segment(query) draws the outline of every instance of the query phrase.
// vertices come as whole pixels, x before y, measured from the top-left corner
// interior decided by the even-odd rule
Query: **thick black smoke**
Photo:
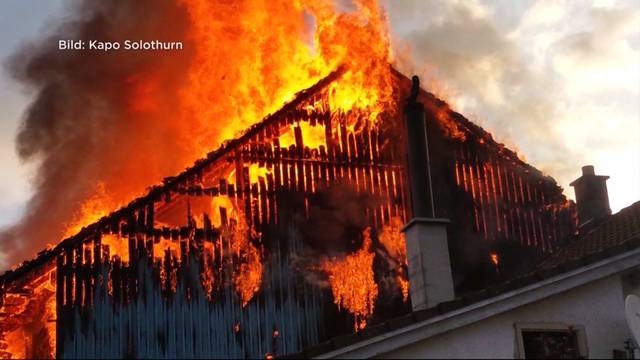
[[[140,194],[145,186],[180,168],[181,148],[173,140],[170,127],[153,127],[154,122],[170,120],[193,48],[186,37],[188,15],[183,7],[170,0],[82,1],[70,4],[68,18],[62,20],[58,28],[37,42],[23,45],[5,65],[10,74],[34,94],[33,100],[24,114],[16,140],[17,151],[22,162],[37,164],[37,172],[33,179],[34,194],[21,221],[0,233],[0,252],[5,260],[0,267],[14,264],[32,256],[46,245],[57,243],[64,231],[65,223],[73,219],[83,201],[96,192],[96,188],[101,181],[107,189],[119,188],[115,198],[124,203],[126,194]],[[120,51],[58,50],[58,41],[64,39],[111,41],[138,40],[183,41],[185,51]],[[142,154],[152,154],[154,148],[172,148],[172,151],[162,151],[163,161],[146,161]]]
[[[371,225],[367,212],[367,207],[371,208],[376,202],[375,197],[368,193],[357,192],[353,187],[346,184],[337,183],[326,189],[319,190],[309,198],[309,217],[297,216],[296,226],[299,230],[305,242],[314,250],[314,254],[322,253],[332,255],[338,253],[347,253],[359,249],[362,244],[361,234],[364,229]]]

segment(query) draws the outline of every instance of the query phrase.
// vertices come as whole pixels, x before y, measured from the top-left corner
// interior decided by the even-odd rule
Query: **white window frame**
[[[585,327],[582,325],[548,322],[531,322],[529,323],[516,323],[514,324],[516,335],[516,358],[521,359],[525,359],[525,354],[522,333],[525,331],[567,331],[571,330],[575,331],[578,344],[578,350],[581,357],[588,358],[588,347]]]

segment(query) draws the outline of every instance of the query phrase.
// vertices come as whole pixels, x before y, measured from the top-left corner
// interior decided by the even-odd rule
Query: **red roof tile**
[[[558,251],[543,261],[539,266],[541,268],[550,268],[594,254],[624,244],[633,239],[640,238],[640,201],[637,202],[613,215],[607,221],[596,228],[586,235],[579,236],[572,240]]]

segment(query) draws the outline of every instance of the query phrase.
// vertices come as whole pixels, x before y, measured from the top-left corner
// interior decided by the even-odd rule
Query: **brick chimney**
[[[417,101],[419,90],[419,78],[414,75],[411,93],[404,108],[407,137],[407,159],[411,201],[412,217],[402,229],[405,235],[408,265],[409,289],[412,305],[414,311],[432,307],[441,302],[455,299],[447,236],[448,219],[435,218],[435,211],[431,179],[431,174],[425,116],[425,111],[423,105]]]
[[[594,167],[590,165],[582,166],[582,176],[570,183],[570,186],[574,187],[576,199],[578,214],[579,229],[581,233],[587,232],[591,229],[596,226],[604,219],[611,215],[611,210],[610,208],[606,182],[609,176],[595,175]]]

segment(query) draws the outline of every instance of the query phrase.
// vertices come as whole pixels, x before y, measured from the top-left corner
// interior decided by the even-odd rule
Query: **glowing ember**
[[[10,358],[52,358],[55,348],[55,322],[56,318],[55,285],[54,271],[50,270],[42,275],[32,279],[31,283],[24,288],[25,294],[6,294],[4,300],[4,304],[0,311],[10,313],[3,324],[4,332],[3,342],[6,343],[6,348],[0,348],[0,356],[10,355]]]
[[[450,118],[451,114],[451,109],[447,106],[442,106],[436,109],[433,109],[436,116],[438,120],[438,124],[440,125],[447,136],[452,139],[456,139],[460,141],[464,141],[466,137],[465,133],[461,129],[457,122]]]
[[[490,254],[490,258],[492,263],[496,266],[500,265],[499,264],[499,258],[497,253],[493,252],[491,253]]]

